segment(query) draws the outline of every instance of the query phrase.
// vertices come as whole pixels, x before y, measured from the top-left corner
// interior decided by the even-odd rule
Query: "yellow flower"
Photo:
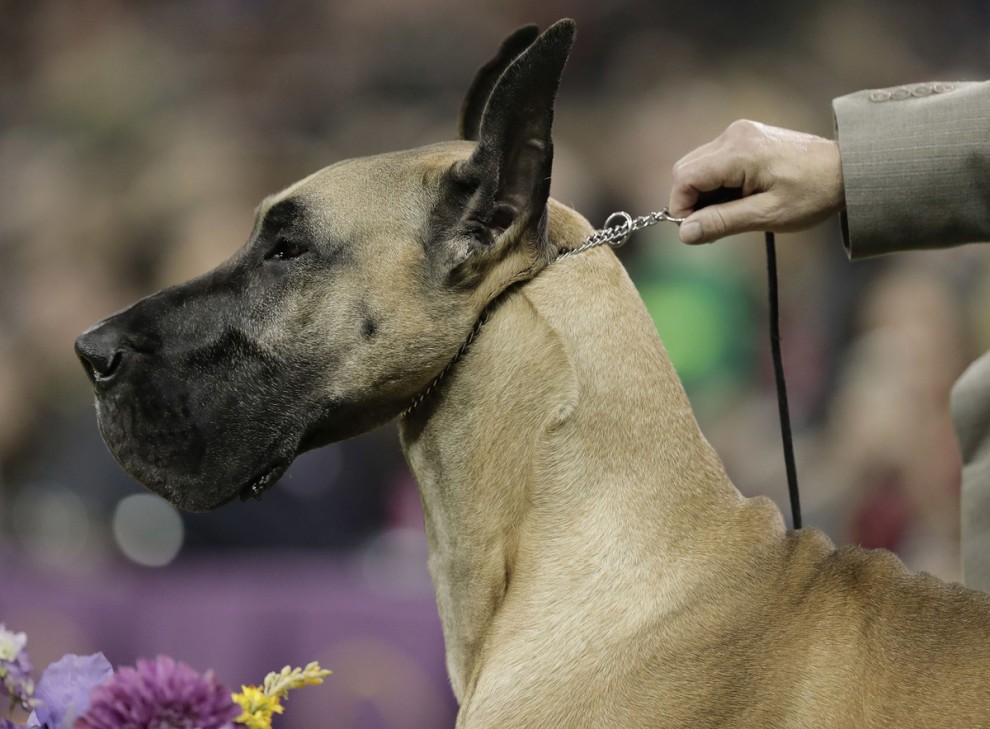
[[[288,696],[288,691],[310,685],[319,685],[332,672],[321,668],[317,662],[312,662],[302,669],[293,669],[286,665],[279,673],[271,672],[265,678],[263,688],[255,686],[242,686],[242,694],[232,693],[232,700],[242,708],[242,713],[234,721],[251,729],[272,729],[272,718],[274,714],[281,714],[285,710],[280,701]]]
[[[234,720],[250,729],[272,729],[271,721],[274,714],[281,714],[284,710],[280,702],[280,697],[267,695],[263,690],[255,686],[242,686],[242,693],[232,693],[232,700],[242,708],[242,714]]]

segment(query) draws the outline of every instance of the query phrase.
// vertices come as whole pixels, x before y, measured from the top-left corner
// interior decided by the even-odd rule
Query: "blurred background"
[[[451,139],[460,99],[476,69],[515,26],[570,16],[578,20],[578,39],[563,81],[556,115],[553,195],[599,224],[614,209],[640,215],[665,205],[673,162],[741,117],[832,136],[831,98],[864,88],[930,80],[985,79],[990,61],[990,8],[981,0],[871,2],[848,0],[545,1],[363,0],[145,0],[0,0],[0,623],[29,633],[32,656],[39,667],[67,652],[104,651],[115,665],[165,652],[202,670],[212,667],[228,685],[260,681],[267,671],[318,659],[335,672],[323,687],[299,693],[277,727],[452,727],[455,707],[444,671],[442,641],[429,579],[417,492],[400,453],[394,426],[302,456],[263,502],[235,503],[207,515],[182,515],[123,475],[99,439],[87,380],[71,349],[78,332],[143,295],[201,273],[226,258],[247,239],[259,199],[338,159]],[[948,389],[967,363],[990,345],[990,258],[981,245],[850,264],[834,220],[807,234],[778,237],[783,337],[806,524],[824,528],[836,542],[893,549],[911,566],[950,580],[959,579],[959,460],[948,412]],[[786,509],[786,489],[767,342],[763,237],[745,235],[719,245],[687,249],[668,225],[637,234],[622,253],[677,366],[704,429],[744,494],[769,494]]]

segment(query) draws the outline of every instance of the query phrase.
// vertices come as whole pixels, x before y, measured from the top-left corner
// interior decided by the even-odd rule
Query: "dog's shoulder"
[[[915,643],[911,651],[930,644],[931,649],[943,649],[951,642],[974,640],[990,647],[990,595],[958,584],[944,582],[924,572],[917,573],[909,570],[897,555],[882,549],[869,550],[854,546],[831,548],[828,538],[814,529],[790,533],[793,542],[790,578],[797,589],[791,593],[800,605],[797,609],[813,611],[827,622],[829,615],[848,621],[848,625],[859,625],[866,636],[873,636],[885,643],[900,643],[907,635]],[[990,661],[990,648],[981,649]]]

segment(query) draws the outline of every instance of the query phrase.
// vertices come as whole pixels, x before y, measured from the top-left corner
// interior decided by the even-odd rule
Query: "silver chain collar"
[[[559,261],[571,256],[605,244],[615,249],[621,247],[628,239],[632,233],[647,227],[663,222],[681,223],[687,218],[671,216],[666,207],[659,211],[635,218],[623,211],[614,212],[606,220],[604,227],[588,237],[580,247],[560,253],[554,261]],[[613,225],[609,224],[618,217],[623,222]]]
[[[635,218],[623,211],[614,212],[606,219],[605,226],[586,238],[580,247],[559,252],[553,262],[558,262],[569,257],[606,244],[614,249],[621,247],[633,232],[664,222],[670,222],[680,225],[686,218],[672,216],[666,207],[661,210]],[[446,377],[450,371],[461,358],[475,339],[490,316],[492,306],[488,306],[480,316],[458,351],[445,367],[426,387],[415,396],[409,406],[402,411],[398,417],[403,419],[424,402],[427,398]],[[617,219],[621,221],[615,224],[610,224]]]
[[[488,306],[477,320],[468,336],[462,344],[458,351],[441,372],[431,381],[427,387],[416,395],[410,405],[399,414],[400,419],[404,418],[425,401],[430,394],[445,378],[449,372],[464,354],[480,332],[481,328],[487,322],[492,307]]]

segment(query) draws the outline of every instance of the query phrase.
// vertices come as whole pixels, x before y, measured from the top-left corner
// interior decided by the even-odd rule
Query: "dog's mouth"
[[[274,486],[290,464],[290,461],[281,460],[272,465],[268,466],[252,478],[240,489],[239,496],[241,501],[245,501],[250,498],[260,500],[263,494],[269,489]]]

